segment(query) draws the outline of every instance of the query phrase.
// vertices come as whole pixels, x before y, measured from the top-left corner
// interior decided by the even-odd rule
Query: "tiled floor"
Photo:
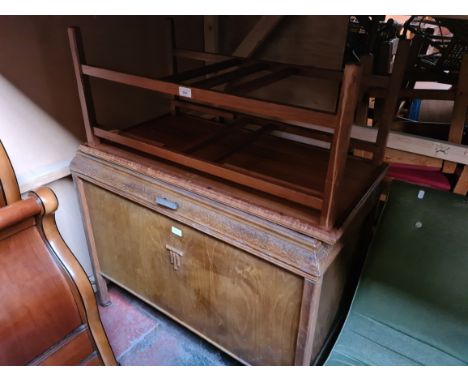
[[[99,307],[102,321],[117,360],[123,365],[238,365],[238,362],[161,313],[139,300],[120,288],[111,284],[109,290],[112,303],[109,307]]]

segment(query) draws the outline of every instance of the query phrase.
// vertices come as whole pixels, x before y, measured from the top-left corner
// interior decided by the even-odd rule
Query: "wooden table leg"
[[[97,291],[97,300],[101,306],[109,306],[111,303],[108,292],[107,284],[105,280],[102,276],[97,256],[95,242],[88,210],[87,207],[86,197],[83,185],[83,181],[75,175],[73,178],[77,189],[80,207],[87,240],[88,248],[90,255],[94,278]]]
[[[468,165],[465,165],[463,170],[454,188],[453,192],[460,195],[467,195],[468,191]]]

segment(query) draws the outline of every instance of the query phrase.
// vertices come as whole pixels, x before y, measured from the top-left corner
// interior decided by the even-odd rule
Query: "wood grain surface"
[[[30,227],[0,242],[0,286],[8,285],[7,289],[2,288],[1,299],[3,307],[0,311],[0,341],[2,350],[0,354],[0,365],[25,365],[59,341],[81,325],[82,321],[73,296],[66,279],[58,265],[52,259],[43,244],[42,237],[36,227]],[[12,275],[23,282],[10,283]]]
[[[298,319],[302,295],[302,279],[290,273],[175,221],[153,212],[90,184],[84,183],[95,237],[98,256],[103,273],[127,286],[133,291],[146,298],[165,311],[175,315],[187,325],[208,336],[218,344],[236,354],[248,363],[276,365],[293,363],[295,353]],[[181,231],[182,238],[171,232],[172,226]]]

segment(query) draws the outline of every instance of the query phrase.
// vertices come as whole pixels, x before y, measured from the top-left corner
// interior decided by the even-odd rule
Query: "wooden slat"
[[[254,26],[233,53],[233,56],[244,57],[248,57],[252,56],[255,52],[261,45],[265,41],[268,36],[279,24],[283,20],[284,16],[262,16],[258,22]]]
[[[96,145],[100,141],[93,135],[92,126],[96,124],[96,118],[90,90],[89,79],[82,74],[81,65],[85,63],[85,59],[83,45],[79,28],[75,27],[70,27],[68,30],[69,43],[71,51],[75,75],[77,83],[79,99],[86,133],[87,141],[90,145]]]
[[[230,81],[239,79],[243,77],[254,73],[268,68],[268,65],[264,63],[253,63],[253,64],[242,66],[235,70],[212,77],[195,82],[191,84],[191,86],[203,88],[209,88],[217,86]]]
[[[277,131],[284,132],[289,134],[321,141],[329,143],[333,142],[333,133],[329,131],[306,129],[302,127],[287,124],[279,122],[275,122],[274,125],[275,129],[273,132]],[[358,149],[367,151],[373,153],[376,149],[376,144],[370,140],[354,139],[352,138],[350,142],[350,147],[354,149]],[[270,121],[263,119],[259,118],[251,117],[251,121],[262,124],[270,123]]]
[[[239,172],[265,180],[275,184],[279,184],[288,188],[302,192],[306,194],[314,195],[319,197],[323,197],[323,193],[313,189],[296,184],[277,178],[260,173],[259,172],[246,169],[230,163],[223,163],[223,167],[235,170],[235,171]]]
[[[326,142],[331,143],[333,139],[333,135],[334,134],[322,131],[306,130],[292,125],[282,124],[277,123],[275,126],[275,130],[283,132],[309,138]]]
[[[311,144],[309,139],[331,143],[333,138],[333,133],[328,131],[317,130],[309,128],[291,125],[279,122],[273,122],[274,130],[272,130],[272,134],[287,139],[290,137],[295,141],[307,144]],[[184,109],[196,111],[210,115],[217,116],[230,120],[235,119],[235,114],[223,110],[182,101],[174,101],[175,106]],[[373,153],[376,148],[376,144],[366,137],[366,139],[352,138],[350,142],[350,148],[362,150]],[[271,120],[265,119],[258,117],[254,117],[243,114],[238,114],[237,116],[242,119],[243,123],[248,123],[264,125],[265,124],[271,124]],[[301,140],[301,136],[307,139],[305,140]],[[279,133],[281,135],[276,135],[275,133]],[[193,152],[193,150],[189,150],[188,152]],[[280,133],[287,133],[285,135]]]
[[[192,153],[208,145],[213,143],[222,138],[225,138],[235,131],[222,127],[215,131],[209,136],[202,139],[197,140],[191,143],[179,151],[187,154]]]
[[[399,42],[394,64],[390,80],[390,84],[386,94],[381,117],[378,122],[378,131],[376,143],[377,147],[373,160],[375,164],[380,165],[383,161],[386,144],[392,123],[395,117],[395,113],[397,108],[400,95],[399,95],[403,82],[407,66],[407,61],[410,50],[411,44],[410,40],[401,40]]]
[[[136,139],[130,138],[95,127],[94,130],[95,135],[106,140],[127,146],[135,149],[194,169],[227,180],[258,190],[316,209],[320,209],[322,205],[322,199],[318,197],[306,194],[278,185],[222,167],[222,166],[201,160],[179,153],[159,147],[156,147],[140,141]]]
[[[164,81],[173,82],[180,82],[189,80],[205,75],[209,74],[232,67],[238,65],[243,62],[240,59],[232,58],[227,60],[220,62],[207,65],[197,68],[183,72],[172,75],[163,79]]]
[[[314,130],[312,128],[300,127],[279,122],[275,122],[274,127],[273,134],[276,132],[283,132],[293,136],[308,138],[325,142],[330,143],[332,142],[333,133],[328,131]],[[221,117],[230,120],[234,119],[235,114],[228,111],[200,105],[188,102],[175,100],[177,101],[173,101],[176,107],[183,109],[192,110],[207,114]],[[369,140],[365,140],[352,138],[350,142],[350,147],[354,149],[358,149],[374,153],[376,147],[375,143]],[[261,125],[271,123],[271,120],[246,115],[242,114],[238,114],[238,117],[248,119],[243,121]],[[298,139],[294,139],[295,141],[299,141]]]
[[[234,119],[235,115],[231,111],[223,110],[207,106],[196,104],[189,102],[178,100],[171,101],[175,107],[186,110],[199,112],[205,114],[211,115],[230,120]]]
[[[227,125],[219,126],[212,134],[207,137],[202,137],[192,142],[179,151],[186,153],[191,153],[223,137],[225,137],[231,133],[233,133],[236,129],[246,125],[249,122],[246,120],[239,119]]]
[[[306,77],[314,78],[322,80],[327,80],[341,82],[343,74],[343,71],[339,70],[325,69],[308,66],[305,66],[288,63],[289,64],[283,64],[279,63],[275,64],[270,64],[272,69],[288,68],[292,68],[298,70],[296,75]]]
[[[186,49],[177,48],[173,50],[173,54],[175,57],[207,62],[217,62],[230,59],[232,58],[232,56],[217,54],[219,53],[204,52]]]
[[[468,96],[468,54],[466,54],[463,59],[461,64],[458,82],[456,92],[456,96],[453,108],[451,119],[448,141],[459,144],[462,142],[464,129],[467,118]],[[452,162],[445,162],[442,170],[446,173],[454,173],[456,168],[456,163]]]
[[[161,142],[157,141],[154,140],[146,137],[142,137],[138,135],[133,133],[132,131],[128,131],[128,133],[125,129],[124,131],[120,130],[108,130],[111,132],[120,133],[128,137],[136,138],[143,142],[148,143],[154,146],[163,147],[165,146],[165,144]]]
[[[324,198],[323,207],[320,219],[321,225],[328,229],[332,228],[336,217],[336,209],[338,194],[343,177],[348,153],[350,139],[351,129],[358,99],[360,84],[362,76],[362,68],[355,65],[350,65],[345,68],[344,76],[340,96],[340,102],[338,110],[338,120],[330,151],[330,156],[325,183]]]
[[[191,100],[195,101],[208,103],[218,107],[225,108],[243,113],[259,115],[271,119],[308,123],[333,128],[336,126],[336,117],[334,114],[322,112],[265,101],[245,98],[229,94],[226,94],[210,90],[191,88]],[[107,69],[95,67],[87,65],[82,66],[83,73],[89,76],[103,79],[127,85],[160,92],[171,95],[179,95],[179,85],[164,81],[119,72]]]
[[[341,70],[326,69],[322,68],[307,66],[292,64],[286,64],[256,59],[248,59],[248,62],[264,62],[271,66],[272,69],[293,68],[297,70],[297,75],[308,77],[339,81],[341,81],[343,73]],[[201,61],[210,62],[217,62],[233,58],[233,56],[229,56],[204,52],[182,49],[175,49],[174,54],[176,57],[185,58]],[[381,87],[387,86],[388,82],[388,78],[385,76],[375,76],[375,75],[369,78],[369,83]]]
[[[333,139],[333,135],[318,131],[307,130],[300,132],[294,132],[289,129],[284,129],[280,128],[279,131],[298,136],[331,143]],[[350,146],[350,149],[362,150],[371,153],[375,153],[376,147],[375,143],[351,138],[349,146]]]
[[[417,154],[402,151],[393,149],[387,147],[385,151],[385,162],[390,163],[395,163],[408,164],[428,167],[432,167],[441,169],[443,165],[443,161],[441,159],[433,158]]]
[[[226,91],[233,94],[244,94],[249,92],[271,84],[291,76],[298,72],[296,68],[282,68],[252,80],[235,85],[226,87]]]
[[[217,162],[221,162],[230,156],[234,154],[240,150],[246,148],[255,142],[259,138],[269,132],[273,129],[273,125],[266,125],[262,126],[255,131],[246,136],[241,140],[237,142],[235,146],[231,147],[226,151],[222,153],[216,158],[212,161]]]

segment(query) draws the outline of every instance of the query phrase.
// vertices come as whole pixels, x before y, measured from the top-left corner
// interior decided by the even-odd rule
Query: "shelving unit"
[[[382,177],[385,167],[382,163],[383,148],[388,131],[382,128],[377,137],[379,144],[350,139],[350,133],[361,88],[361,67],[348,64],[342,72],[199,52],[173,49],[174,62],[180,58],[202,61],[206,65],[158,79],[154,79],[88,65],[85,60],[79,30],[70,27],[69,36],[88,142],[91,147],[112,144],[118,144],[192,169],[249,188],[319,211],[321,228],[331,229],[340,223],[370,187]],[[118,131],[107,129],[97,123],[91,98],[90,77],[106,80],[121,84],[154,91],[171,96],[171,113],[147,122]],[[292,76],[325,78],[342,85],[335,113],[322,112],[299,106],[248,97],[249,93],[261,87],[266,87]],[[358,148],[375,154],[371,160],[359,159],[348,155],[351,148]]]

